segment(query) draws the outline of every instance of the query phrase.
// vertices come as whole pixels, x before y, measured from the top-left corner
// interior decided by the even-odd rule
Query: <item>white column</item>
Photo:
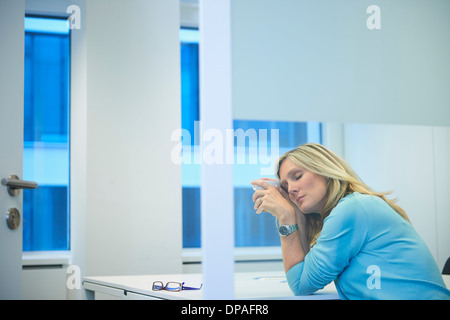
[[[226,130],[232,128],[231,75],[231,51],[230,0],[200,0],[199,5],[200,55],[200,108],[202,159],[201,212],[202,259],[204,295],[204,299],[234,299],[234,205],[232,171],[232,164],[227,163],[227,151],[233,151],[227,148],[226,137]]]

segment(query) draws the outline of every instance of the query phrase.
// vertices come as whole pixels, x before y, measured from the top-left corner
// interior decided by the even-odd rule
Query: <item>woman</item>
[[[292,291],[297,295],[312,294],[334,280],[341,299],[450,299],[450,292],[446,287],[434,259],[423,241],[413,228],[405,212],[393,201],[386,198],[385,194],[375,192],[365,185],[348,164],[332,152],[319,144],[305,144],[283,155],[278,162],[276,174],[281,186],[273,186],[263,179],[251,183],[262,188],[253,194],[253,199],[257,213],[267,211],[278,219],[286,278]]]

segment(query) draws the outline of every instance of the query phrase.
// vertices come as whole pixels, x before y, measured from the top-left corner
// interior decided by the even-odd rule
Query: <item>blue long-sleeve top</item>
[[[304,261],[297,264],[286,272],[287,282],[295,295],[310,295],[333,281],[341,299],[450,299],[450,292],[446,287],[436,263],[427,246],[412,226],[381,198],[354,192],[344,197],[325,220],[322,231],[314,246],[305,257]]]

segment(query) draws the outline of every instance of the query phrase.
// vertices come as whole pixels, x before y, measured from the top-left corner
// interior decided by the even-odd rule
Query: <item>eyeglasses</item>
[[[202,283],[199,288],[189,287],[184,285],[185,282],[179,283],[181,282],[167,282],[165,286],[164,286],[163,282],[159,281],[155,281],[152,286],[152,290],[154,291],[158,291],[165,290],[173,292],[178,292],[182,290],[200,290],[202,287]]]

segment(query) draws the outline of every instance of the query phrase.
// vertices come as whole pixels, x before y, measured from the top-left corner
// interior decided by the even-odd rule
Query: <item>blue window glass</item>
[[[252,199],[253,190],[249,182],[262,176],[275,178],[273,172],[275,168],[269,168],[270,175],[261,175],[261,166],[250,164],[248,160],[256,152],[251,150],[249,139],[245,139],[245,163],[234,162],[234,186],[235,238],[235,247],[242,247],[280,246],[280,240],[275,225],[275,219],[270,213],[262,213],[256,216]],[[182,120],[182,128],[188,130],[191,137],[198,138],[194,121],[199,121],[199,80],[198,31],[190,29],[181,29],[181,38]],[[233,125],[235,132],[240,129],[244,132],[254,132],[258,136],[260,130],[267,130],[267,149],[270,156],[270,149],[272,145],[272,141],[276,141],[278,145],[279,155],[300,145],[307,142],[314,142],[321,143],[321,123],[265,121],[249,120],[234,120]],[[197,248],[201,247],[200,212],[200,165],[193,163],[186,164],[182,163],[183,248]],[[194,148],[200,143],[191,138],[191,152],[199,152]],[[235,136],[235,156],[237,152],[238,138]],[[277,141],[272,135],[272,129],[278,133]]]
[[[36,17],[25,17],[25,55],[24,98],[24,146],[23,179],[35,181],[40,185],[36,190],[24,190],[23,197],[23,251],[70,250],[69,187],[69,133],[70,61],[70,31],[65,19],[47,19]]]
[[[182,119],[182,128],[187,130],[191,133],[191,137],[195,137],[195,122],[199,120],[199,60],[198,31],[194,29],[180,29],[181,69],[181,97]],[[200,185],[198,180],[200,171],[199,165],[182,165],[182,198],[183,226],[183,247],[188,248],[200,248]],[[189,144],[193,146],[198,145],[198,141],[191,140]],[[186,145],[185,140],[182,145]]]
[[[194,125],[196,121],[199,121],[199,56],[198,35],[198,31],[194,29],[183,29],[180,31],[181,51],[181,88],[182,92],[181,96],[182,102],[182,128],[187,130],[191,133],[191,137],[194,137],[193,133],[195,129]],[[191,140],[191,145],[198,144],[198,141]]]

